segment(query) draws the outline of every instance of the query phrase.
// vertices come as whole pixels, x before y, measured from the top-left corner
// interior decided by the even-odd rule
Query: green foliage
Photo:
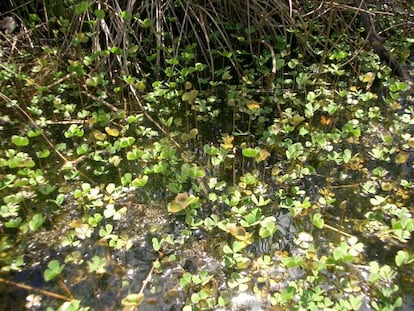
[[[59,261],[57,260],[53,260],[48,263],[48,267],[44,272],[44,279],[47,281],[49,281],[53,279],[57,276],[60,275],[63,270],[65,266],[66,265],[61,265]]]
[[[153,266],[147,277],[153,292],[167,279],[182,289],[183,310],[208,310],[231,307],[231,296],[237,292],[253,292],[275,308],[358,310],[362,306],[361,289],[367,290],[367,299],[373,309],[390,310],[402,305],[398,272],[412,267],[413,257],[408,248],[414,227],[410,198],[413,194],[412,167],[414,108],[400,101],[410,85],[391,76],[391,70],[363,45],[359,29],[337,27],[347,23],[340,6],[331,9],[329,18],[311,1],[292,15],[277,2],[231,6],[218,1],[212,9],[208,4],[152,1],[133,8],[117,3],[111,7],[88,1],[58,1],[52,5],[46,1],[35,8],[31,2],[15,8],[31,41],[15,43],[2,58],[0,81],[2,101],[0,167],[0,246],[2,271],[24,271],[34,261],[43,268],[45,282],[60,277],[67,283],[80,282],[71,295],[77,299],[63,304],[59,310],[86,310],[82,304],[97,306],[97,302],[83,301],[88,294],[77,290],[101,286],[97,279],[110,272],[113,284],[122,284],[113,296],[125,298],[107,307],[115,309],[147,303],[145,293],[130,293],[137,285],[128,278],[145,252],[156,252],[156,260],[149,255],[143,267]],[[392,260],[372,261],[371,248],[398,247]],[[60,258],[54,260],[33,251],[30,245],[45,245]],[[380,17],[391,33],[396,28],[386,14]],[[178,263],[189,271],[168,275]],[[397,48],[403,56],[411,39]],[[186,268],[192,256],[197,257],[195,268]],[[176,302],[173,289],[165,293],[166,298]],[[260,26],[243,22],[261,20]],[[126,259],[137,256],[132,265]],[[337,17],[342,23],[331,23]]]

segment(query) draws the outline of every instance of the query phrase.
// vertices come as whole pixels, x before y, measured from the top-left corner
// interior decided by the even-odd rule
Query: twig
[[[91,94],[86,91],[81,91],[81,93],[94,100],[106,106],[114,112],[117,112],[119,109],[106,101]]]
[[[140,288],[139,294],[143,294],[145,288],[150,281],[151,281],[153,272],[155,268],[155,264],[159,262],[159,260],[165,255],[161,252],[160,251],[158,258],[153,262],[152,266],[145,279],[143,280],[141,290]]]
[[[32,286],[7,280],[2,278],[0,278],[0,282],[14,286],[20,288],[30,291],[31,291],[50,297],[57,299],[68,301],[70,301],[74,298],[70,298],[53,292],[45,290],[32,287]]]
[[[350,234],[335,228],[325,223],[324,222],[323,228],[326,228],[341,234],[348,237],[354,237],[354,236]]]

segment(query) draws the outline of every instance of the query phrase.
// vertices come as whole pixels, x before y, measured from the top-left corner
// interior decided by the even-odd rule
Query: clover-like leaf
[[[62,272],[65,266],[64,263],[62,266],[58,260],[53,260],[48,263],[48,267],[44,272],[44,277],[45,281],[50,281]]]

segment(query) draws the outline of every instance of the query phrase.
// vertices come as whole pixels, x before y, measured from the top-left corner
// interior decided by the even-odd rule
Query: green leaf
[[[48,156],[52,153],[47,149],[42,150],[36,151],[36,155],[40,158],[45,158],[50,157]]]
[[[138,159],[142,157],[144,153],[144,151],[140,149],[135,148],[132,150],[127,152],[127,160],[133,161],[134,160]]]
[[[47,282],[51,280],[61,273],[63,270],[65,266],[66,265],[60,265],[59,261],[57,260],[53,260],[48,263],[48,269],[44,271],[44,278]]]
[[[99,19],[104,19],[106,14],[105,15],[105,11],[100,9],[96,9],[94,12],[95,16]]]
[[[148,175],[143,175],[143,176],[135,178],[135,179],[131,181],[131,185],[134,187],[142,187],[146,185],[148,181],[149,178]]]
[[[27,146],[29,143],[29,139],[26,137],[21,136],[13,135],[11,139],[13,144],[15,144],[17,146]]]
[[[352,154],[351,150],[347,149],[345,149],[343,153],[343,157],[344,163],[348,163],[351,159],[352,158]]]
[[[75,13],[79,15],[85,13],[88,9],[90,5],[88,1],[83,1],[81,2],[75,6]]]
[[[408,264],[414,262],[414,257],[409,255],[409,253],[405,251],[401,250],[400,249],[395,257],[395,262],[398,267],[403,266],[401,265]]]
[[[256,155],[260,152],[260,148],[256,147],[257,148],[244,148],[242,151],[243,156],[252,158],[258,156]]]
[[[322,229],[324,225],[324,221],[321,214],[319,213],[315,213],[317,214],[314,214],[312,218],[312,222],[317,228]]]
[[[182,276],[180,280],[180,285],[182,288],[186,288],[186,287],[191,285],[192,280],[192,276],[191,273],[187,272],[185,272]]]
[[[36,214],[35,213],[29,222],[29,226],[30,230],[34,232],[35,231],[40,228],[45,221],[45,218],[40,214]]]
[[[154,250],[158,252],[161,248],[162,240],[161,241],[159,240],[155,237],[153,238],[152,239],[152,245]]]
[[[232,246],[234,254],[235,253],[237,253],[243,249],[247,246],[247,243],[243,241],[234,241]]]
[[[92,261],[89,261],[88,264],[89,272],[95,272],[98,274],[102,274],[106,272],[105,265],[106,267],[106,261],[98,256],[95,255],[92,259]]]

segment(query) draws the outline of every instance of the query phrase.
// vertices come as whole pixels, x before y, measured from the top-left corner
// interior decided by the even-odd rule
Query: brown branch
[[[41,289],[36,288],[22,283],[19,283],[0,278],[0,282],[17,287],[23,289],[34,292],[39,294],[57,299],[68,301],[70,301],[74,298],[68,297],[49,291]]]

